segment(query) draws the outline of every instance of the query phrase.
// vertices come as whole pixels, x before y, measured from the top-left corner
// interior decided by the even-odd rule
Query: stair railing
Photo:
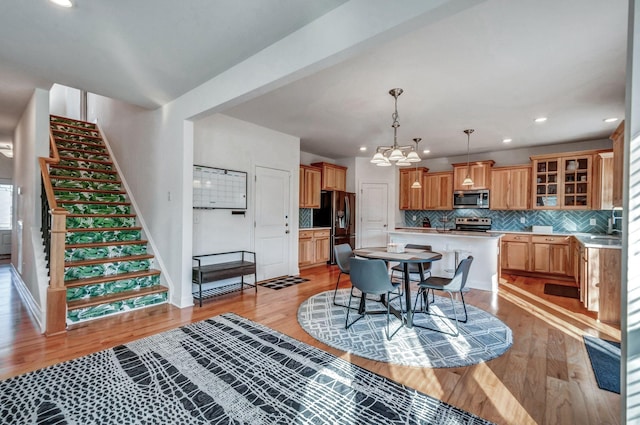
[[[53,135],[50,129],[50,147],[51,157],[47,158],[43,157],[39,158],[42,180],[42,230],[45,247],[45,254],[49,270],[49,285],[47,289],[46,314],[46,329],[44,333],[48,336],[66,332],[66,289],[64,285],[64,263],[67,210],[58,206],[55,197],[49,174],[49,164],[59,163],[60,159]]]

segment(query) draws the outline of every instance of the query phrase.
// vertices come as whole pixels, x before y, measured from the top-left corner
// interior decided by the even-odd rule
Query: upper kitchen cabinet
[[[529,209],[530,201],[531,197],[530,193],[531,181],[531,166],[527,165],[518,166],[500,167],[492,169],[491,174],[491,189],[490,208],[494,210],[525,210]]]
[[[423,181],[423,175],[428,172],[428,169],[421,167],[417,167],[413,168],[399,169],[399,208],[402,210],[419,210],[423,209],[423,192],[424,188]],[[412,186],[416,181],[420,183],[422,187],[420,188],[412,188]]]
[[[428,210],[450,210],[453,208],[452,204],[453,192],[453,172],[440,172],[436,173],[424,173],[422,187],[423,185],[423,209]]]
[[[495,162],[492,159],[487,161],[478,161],[470,162],[468,168],[468,173],[473,181],[473,185],[467,186],[462,185],[463,182],[467,175],[467,163],[460,163],[452,164],[454,171],[454,191],[484,189],[490,189],[491,183],[491,170]]]
[[[613,207],[613,196],[614,160],[614,155],[612,151],[604,151],[594,155],[593,166],[593,179],[594,183],[593,188],[592,209],[611,210]]]
[[[335,164],[320,162],[318,163],[313,163],[310,165],[322,169],[321,188],[323,190],[342,191],[346,191],[346,177],[347,167],[340,166]]]
[[[300,208],[320,208],[321,182],[321,169],[316,167],[300,165],[299,196],[299,204]]]
[[[624,121],[622,121],[610,138],[613,142],[613,175],[612,198],[612,203],[613,207],[622,207],[622,194],[624,162]]]
[[[533,209],[591,209],[592,195],[592,171],[593,151],[561,154],[545,155],[532,157],[532,180],[533,194],[532,199]]]

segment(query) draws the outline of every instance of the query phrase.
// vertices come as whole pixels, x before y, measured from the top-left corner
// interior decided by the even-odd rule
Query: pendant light
[[[411,184],[411,189],[421,189],[422,187],[418,177],[418,171],[417,160],[416,162],[415,177],[415,181]],[[408,161],[412,155],[410,154],[414,154],[416,155],[414,156],[419,158],[417,154],[418,146],[418,144],[421,140],[421,138],[414,138],[413,141],[414,141],[416,146],[414,151],[411,151],[407,157]]]
[[[462,183],[463,186],[472,186],[474,183],[470,176],[470,164],[469,160],[470,142],[470,134],[474,132],[474,130],[472,129],[467,129],[463,132],[467,134],[467,173],[465,178]]]

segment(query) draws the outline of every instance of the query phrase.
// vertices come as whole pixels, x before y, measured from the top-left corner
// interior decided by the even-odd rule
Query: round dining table
[[[404,269],[403,278],[406,306],[406,325],[409,329],[413,327],[413,312],[411,304],[410,275],[408,269],[408,265],[412,263],[419,265],[439,260],[443,257],[441,253],[421,249],[405,248],[404,252],[388,252],[386,247],[372,247],[368,248],[361,248],[353,250],[356,256],[372,259],[381,259],[390,262],[398,262],[402,264]],[[402,320],[402,312],[390,307],[396,317]],[[386,303],[389,300],[382,300]],[[366,299],[363,295],[362,300]]]

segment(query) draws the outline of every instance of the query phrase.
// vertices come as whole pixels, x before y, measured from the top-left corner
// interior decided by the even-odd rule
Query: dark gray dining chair
[[[429,312],[428,292],[436,290],[442,291],[449,294],[454,316],[453,318],[447,316],[443,316],[455,322],[456,330],[455,336],[459,335],[459,329],[458,322],[467,323],[468,317],[463,292],[465,286],[467,281],[470,267],[473,260],[473,256],[469,256],[460,262],[452,278],[445,278],[432,276],[423,281],[418,284],[418,291],[414,305],[414,313],[424,313],[442,317]],[[453,298],[453,293],[459,293],[461,298],[464,312],[464,320],[459,320],[457,314]],[[421,310],[416,310],[418,300],[421,302]],[[442,332],[441,330],[428,328],[437,331]],[[414,323],[414,326],[423,327]],[[426,309],[423,304],[426,304]]]
[[[409,275],[419,275],[419,279],[416,281],[424,281],[426,278],[431,276],[431,261],[426,263],[408,263],[408,269]],[[431,245],[425,245],[407,244],[404,249],[421,249],[427,251],[432,251]],[[401,263],[393,267],[391,273],[393,279],[395,272],[400,272],[403,279],[404,277],[404,264]]]
[[[336,284],[333,297],[333,304],[337,306],[346,307],[348,306],[336,303],[336,298],[337,292],[339,285],[340,279],[343,274],[350,275],[350,258],[354,257],[354,254],[350,245],[345,243],[345,244],[334,245],[334,256],[337,264],[340,271]]]
[[[401,324],[392,334],[390,331],[390,296],[392,292],[398,289],[399,283],[394,283],[391,281],[386,263],[382,260],[374,259],[367,259],[354,257],[350,259],[350,278],[352,285],[349,301],[350,308],[353,295],[353,291],[355,287],[362,292],[362,298],[369,294],[380,295],[386,306],[387,325],[385,330],[388,341],[404,326],[404,315],[402,315]],[[349,324],[349,313],[351,309],[348,307],[345,324],[345,329],[349,328],[359,320],[368,314],[381,314],[385,311],[366,311],[366,302],[363,313],[356,319]],[[400,311],[403,311],[402,304],[402,299],[400,296]]]

